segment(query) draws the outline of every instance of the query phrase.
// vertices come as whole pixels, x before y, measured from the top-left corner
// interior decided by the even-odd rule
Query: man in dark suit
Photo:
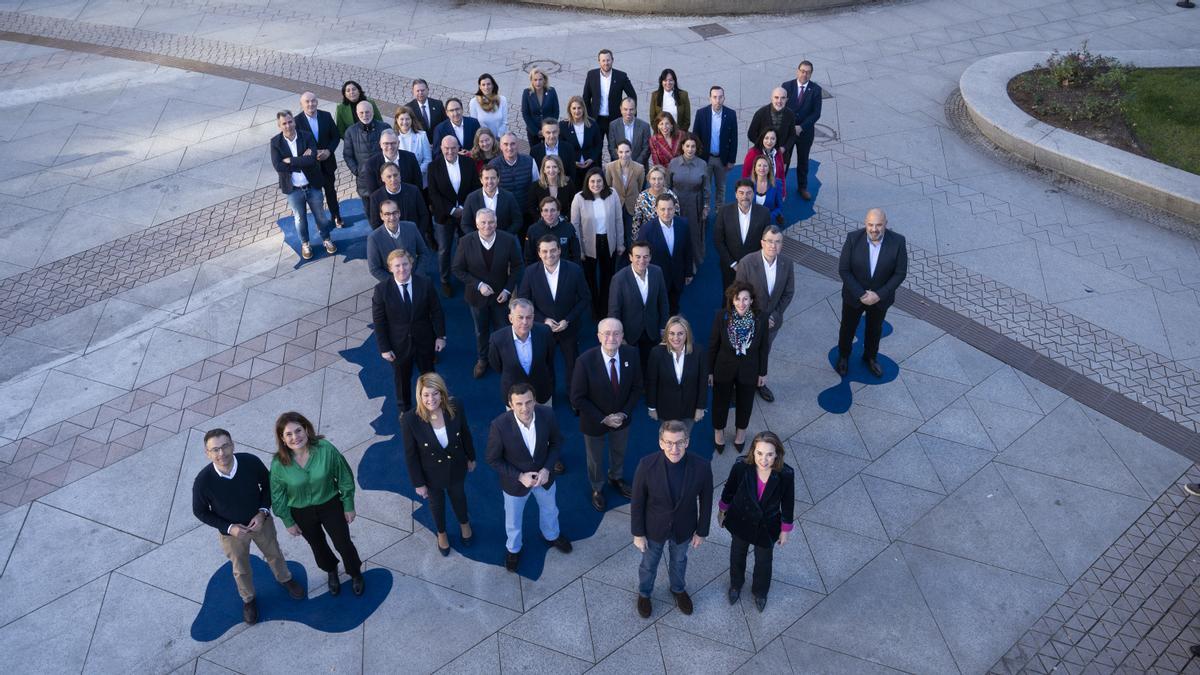
[[[568,260],[562,260],[559,239],[552,234],[546,234],[537,243],[538,263],[526,267],[518,292],[518,297],[531,299],[534,309],[534,320],[548,327],[553,343],[562,352],[567,374],[573,373],[578,354],[578,336],[585,315],[591,303],[590,294],[581,266]]]
[[[665,192],[656,199],[655,208],[657,219],[643,226],[640,232],[651,248],[652,259],[662,270],[666,281],[670,315],[679,314],[679,300],[685,286],[691,284],[693,277],[693,253],[689,225],[684,218],[675,216],[676,206],[674,198]]]
[[[685,579],[688,549],[699,547],[708,535],[713,496],[713,478],[710,463],[695,454],[686,452],[690,434],[682,421],[674,420],[661,423],[658,436],[661,453],[654,453],[643,458],[636,469],[631,504],[631,528],[634,546],[643,553],[639,571],[637,610],[641,618],[649,618],[652,612],[651,597],[658,566],[665,547],[669,552],[668,573],[671,591],[682,614],[692,615],[693,604],[687,592]]]
[[[530,155],[540,172],[542,162],[547,155],[555,155],[559,157],[563,164],[565,171],[569,173],[573,171],[578,158],[575,151],[574,145],[560,142],[560,128],[557,120],[546,118],[541,125],[541,132],[542,142],[531,148]]]
[[[420,271],[430,258],[430,251],[414,222],[403,219],[396,204],[388,200],[383,200],[379,206],[384,226],[373,231],[367,238],[367,260],[369,272],[378,282],[393,278],[387,260],[391,252],[397,249],[407,251],[414,259],[414,268]]]
[[[319,102],[317,96],[311,92],[304,92],[300,98],[301,107],[303,111],[298,129],[302,131],[307,128],[316,141],[318,163],[325,179],[323,189],[328,210],[337,227],[345,227],[341,217],[336,185],[337,166],[335,152],[342,141],[331,113],[318,109]]]
[[[496,417],[490,425],[485,460],[498,473],[504,498],[506,541],[506,570],[516,572],[523,544],[522,529],[524,509],[530,495],[534,496],[538,504],[540,530],[546,543],[564,553],[571,553],[572,544],[560,531],[554,476],[550,469],[559,460],[562,438],[552,408],[537,405],[532,387],[526,383],[517,383],[509,390],[507,402],[510,409]]]
[[[390,129],[386,129],[379,134],[380,153],[370,158],[360,170],[363,174],[362,181],[368,188],[368,195],[382,186],[381,169],[390,164],[395,166],[399,169],[401,181],[419,188],[422,184],[422,176],[419,162],[414,153],[399,148],[399,142],[395,132]]]
[[[759,250],[762,233],[770,224],[770,211],[754,202],[754,185],[749,179],[738,179],[735,188],[735,203],[723,206],[718,212],[714,229],[714,241],[720,260],[723,288],[727,288],[734,280],[739,262],[748,254]]]
[[[834,370],[844,377],[848,371],[848,359],[860,317],[866,313],[863,359],[871,373],[877,377],[882,377],[882,370],[877,361],[878,350],[887,309],[894,303],[896,291],[907,275],[907,250],[905,238],[896,232],[887,232],[887,219],[883,209],[873,208],[867,212],[864,229],[848,234],[839,259],[839,274],[843,282],[842,296],[843,302],[838,346],[839,356]]]
[[[444,107],[447,118],[435,127],[432,146],[440,147],[441,139],[448,135],[454,136],[459,143],[460,149],[460,155],[468,155],[474,143],[475,134],[480,129],[480,123],[473,117],[465,116],[463,104],[458,98],[448,98]]]
[[[747,135],[751,145],[758,144],[767,129],[773,129],[776,133],[777,143],[776,147],[785,153],[790,149],[796,133],[794,113],[787,107],[787,94],[785,88],[777,87],[772,91],[771,102],[761,107],[754,114]],[[784,176],[776,176],[780,180],[784,180]],[[784,169],[788,167],[785,162]]]
[[[554,391],[555,379],[553,353],[549,328],[542,324],[534,324],[534,304],[526,298],[514,297],[509,302],[509,326],[500,328],[490,335],[488,353],[489,366],[500,374],[501,401],[505,401],[512,385],[518,382],[526,382],[532,386],[538,403],[544,405],[551,401]]]
[[[785,82],[781,85],[787,93],[787,106],[793,113],[795,120],[795,135],[792,146],[779,146],[786,149],[785,157],[790,157],[794,149],[796,157],[796,176],[798,193],[802,199],[811,201],[812,197],[807,188],[810,151],[815,138],[815,125],[821,116],[822,100],[822,88],[814,82],[810,81],[814,65],[806,59],[798,65],[796,79]]]
[[[435,354],[443,349],[446,343],[445,321],[440,302],[431,282],[421,276],[412,274],[413,262],[411,255],[405,250],[395,250],[388,254],[388,267],[393,276],[376,284],[372,300],[372,312],[376,341],[383,359],[392,364],[394,376],[398,408],[401,414],[413,408],[411,387],[413,364],[423,374],[434,370]]]
[[[608,131],[611,121],[619,115],[619,106],[626,97],[637,101],[637,94],[627,75],[622,71],[613,69],[613,52],[608,49],[601,49],[598,54],[598,68],[592,69],[586,74],[582,97],[589,117],[595,119],[599,127],[600,143],[602,148],[604,136]]]
[[[651,246],[644,239],[633,243],[629,250],[630,265],[621,269],[614,277],[610,289],[608,311],[608,316],[619,320],[625,328],[624,337],[626,344],[637,347],[639,351],[639,362],[644,368],[653,345],[660,344],[662,332],[670,315],[667,287],[661,268],[651,263]]]
[[[643,168],[648,168],[648,164],[650,155],[649,142],[652,132],[649,123],[636,117],[636,99],[628,98],[621,101],[619,118],[614,118],[610,123],[608,129],[608,142],[610,159],[617,159],[617,145],[623,140],[629,142],[632,160],[642,164]]]
[[[761,250],[748,252],[737,265],[736,280],[743,281],[752,285],[759,310],[765,312],[768,317],[769,340],[773,341],[784,320],[784,315],[792,300],[794,293],[794,269],[792,263],[780,256],[783,240],[783,233],[776,225],[768,225],[762,233],[760,241]],[[774,402],[774,394],[764,385],[757,388],[759,396],[766,402]]]
[[[725,96],[723,87],[714,86],[710,88],[710,106],[697,110],[691,132],[698,137],[698,154],[710,166],[716,205],[718,210],[725,204],[726,182],[727,174],[737,161],[737,117],[735,111],[724,106]]]
[[[570,395],[572,407],[580,412],[580,427],[584,437],[593,507],[601,512],[605,510],[603,456],[606,437],[609,444],[608,483],[623,496],[629,497],[632,489],[622,476],[625,453],[633,411],[643,392],[642,373],[635,348],[622,344],[623,329],[620,321],[608,317],[599,322],[598,333],[600,345],[585,352],[577,361],[571,380]]]
[[[343,160],[351,173],[356,179],[356,190],[362,201],[365,216],[369,219],[371,214],[370,195],[374,189],[373,180],[369,179],[370,174],[366,169],[371,159],[381,153],[380,139],[383,133],[390,130],[383,121],[375,119],[373,103],[364,99],[355,108],[357,122],[348,128],[343,137]]]
[[[325,178],[317,160],[318,149],[311,135],[298,133],[294,118],[290,112],[282,111],[277,114],[277,125],[281,132],[270,140],[271,161],[278,175],[280,192],[285,195],[293,213],[295,224],[301,243],[301,254],[304,259],[310,259],[312,255],[309,239],[307,211],[312,211],[327,252],[332,255],[338,250],[330,238],[333,223],[324,212],[321,199],[321,187]]]
[[[381,170],[382,185],[371,193],[370,200],[373,210],[369,219],[372,229],[377,229],[382,223],[380,207],[384,201],[394,203],[399,209],[400,218],[416,223],[419,231],[428,242],[432,240],[430,218],[430,214],[418,186],[401,181],[400,170],[392,164],[384,164]]]
[[[453,248],[456,241],[467,196],[480,186],[473,159],[461,159],[458,140],[453,135],[442,138],[439,148],[441,154],[433,160],[428,168],[428,190],[434,225],[434,234],[438,249],[438,258],[442,292],[445,297],[451,297],[450,274]]]
[[[432,147],[436,147],[434,143],[434,130],[446,117],[443,102],[428,96],[429,89],[428,84],[424,79],[418,78],[412,82],[412,91],[414,98],[404,105],[412,111],[415,117],[420,120],[423,128]]]
[[[499,169],[490,165],[484,166],[480,174],[481,187],[469,194],[464,202],[460,223],[460,233],[464,235],[470,232],[474,227],[477,212],[481,209],[487,208],[495,214],[498,228],[502,231],[519,237],[524,223],[520,205],[512,193],[500,188]]]
[[[485,207],[476,213],[476,231],[465,235],[460,239],[452,267],[453,274],[465,287],[464,296],[470,309],[474,323],[477,351],[477,362],[472,374],[477,380],[487,372],[487,340],[493,332],[506,325],[506,307],[520,277],[523,265],[518,241],[512,234],[497,231],[495,213]]]

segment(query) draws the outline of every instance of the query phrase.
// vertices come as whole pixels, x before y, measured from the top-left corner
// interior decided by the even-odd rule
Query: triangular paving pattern
[[[943,495],[870,476],[862,476],[861,479],[869,494],[876,511],[887,533],[889,540],[897,538],[915,522],[926,514],[929,510],[943,499]]]
[[[1137,479],[1149,495],[1156,495],[1180,479],[1180,475],[1191,466],[1191,462],[1186,458],[1113,420],[1086,407],[1081,409]]]
[[[815,522],[879,540],[888,540],[887,534],[864,487],[860,478],[856,476],[804,513],[801,517],[804,521]]]
[[[656,626],[663,659],[667,673],[704,672],[731,672],[747,661],[752,656],[752,652],[735,649],[725,644],[667,626],[660,622]]]
[[[863,469],[869,463],[865,459],[827,450],[817,447],[789,441],[791,464],[800,471],[807,485],[810,497],[815,501],[821,500]]]
[[[921,433],[988,450],[994,450],[994,446],[984,428],[965,399],[959,399],[947,407],[919,428]]]
[[[915,372],[906,371],[902,365],[900,380],[904,383],[924,418],[931,418],[965,393],[970,389],[969,385]]]
[[[582,673],[591,667],[591,663],[500,632],[498,640],[501,666],[501,672],[526,673]]]
[[[886,542],[865,537],[841,530],[810,522],[804,522],[801,527],[827,592],[833,590],[849,578],[887,546]]]
[[[693,615],[685,616],[677,609],[673,609],[657,622],[659,626],[665,625],[697,635],[707,636],[732,648],[750,652],[755,651],[754,642],[741,605],[730,605],[727,598],[728,576],[723,575],[697,592],[693,590],[691,594],[695,609]],[[751,575],[748,569],[744,588],[745,595],[749,597]]]
[[[0,653],[9,664],[26,663],[26,667],[40,669],[48,673],[82,672],[97,617],[100,611],[108,581],[108,576],[103,576],[0,628]]]
[[[967,393],[968,398],[977,399],[1000,404],[1040,415],[1043,411],[1013,368],[1006,367],[998,370]]]
[[[164,672],[203,653],[212,646],[192,640],[190,634],[191,626],[201,605],[114,572],[110,578],[108,587],[87,658],[85,672],[111,673],[124,672]],[[149,652],[130,649],[123,643],[132,636],[146,644],[159,645],[158,649]]]
[[[632,619],[638,594],[600,582],[585,578],[582,581],[592,646],[597,659],[601,660],[624,645],[647,626],[643,623]],[[655,608],[657,615],[665,614],[668,608],[660,602]]]
[[[946,492],[953,492],[980,469],[994,458],[994,454],[988,451],[937,437],[918,434],[913,434],[924,450],[926,457],[934,469]]]
[[[787,628],[823,599],[825,595],[782,583],[773,583],[769,591],[768,602],[763,611],[759,612],[754,604],[752,594],[744,592],[740,601],[740,607],[744,615],[757,649],[762,649],[769,643],[778,644],[778,636]],[[749,590],[751,581],[748,577],[744,591]],[[723,591],[728,585],[721,586]],[[722,585],[715,581],[713,585]]]
[[[505,627],[502,632],[589,662],[594,662],[595,658],[593,651],[582,581],[576,580],[526,612],[519,618]]]
[[[653,625],[643,625],[644,629],[638,634],[596,665],[589,673],[597,675],[628,675],[632,673],[655,675],[666,672],[658,639],[657,630]],[[629,617],[623,621],[633,621]]]
[[[791,440],[850,455],[869,461],[871,456],[861,438],[851,415],[826,413],[809,424],[792,436]]]
[[[875,459],[880,457],[920,425],[923,420],[877,410],[855,407],[849,413],[854,420],[862,440],[871,458]]]
[[[891,382],[863,387],[854,393],[854,410],[858,410],[862,406],[917,419],[923,419],[920,408],[905,385],[901,377]]]
[[[943,379],[950,380],[965,385],[971,385],[972,381],[959,363],[955,353],[950,344],[948,336],[944,336],[904,360],[901,364],[902,371],[913,371]]]
[[[885,454],[862,471],[863,474],[870,475],[933,492],[946,493],[933,466],[927,457],[920,441],[914,433],[906,437]]]
[[[1002,451],[1044,417],[1041,413],[1035,413],[993,402],[972,399],[965,399],[988,435],[996,449]]]

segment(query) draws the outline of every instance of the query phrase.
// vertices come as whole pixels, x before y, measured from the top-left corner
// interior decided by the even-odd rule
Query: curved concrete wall
[[[734,2],[724,0],[520,0],[525,4],[532,4],[571,8],[601,10],[642,14],[715,15],[731,15],[765,13],[791,13],[809,10],[824,9],[856,5],[874,4],[869,0],[741,0]]]

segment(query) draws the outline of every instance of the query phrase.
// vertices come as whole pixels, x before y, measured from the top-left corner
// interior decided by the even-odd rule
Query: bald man
[[[763,133],[770,129],[775,130],[777,137],[777,143],[776,147],[786,152],[792,147],[796,132],[796,121],[794,113],[787,107],[788,97],[786,90],[780,86],[772,91],[771,102],[756,111],[749,126],[747,135],[751,145],[757,144],[761,141]],[[785,176],[775,176],[782,181]]]
[[[863,229],[848,234],[839,259],[839,274],[843,282],[842,297],[842,314],[838,346],[839,355],[834,369],[843,377],[848,373],[848,361],[860,316],[867,315],[862,358],[870,372],[876,377],[882,377],[882,369],[876,361],[886,312],[893,303],[896,291],[907,275],[907,251],[905,238],[901,235],[887,230],[887,216],[881,208],[873,208],[867,212]]]

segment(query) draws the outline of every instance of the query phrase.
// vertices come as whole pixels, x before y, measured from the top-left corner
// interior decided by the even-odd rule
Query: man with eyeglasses
[[[256,544],[276,579],[294,600],[305,598],[305,590],[293,577],[279,546],[270,507],[271,500],[269,472],[261,460],[251,453],[236,453],[230,432],[219,428],[207,432],[204,437],[205,454],[211,462],[198,473],[193,484],[193,513],[202,522],[217,530],[221,548],[231,562],[234,580],[243,602],[243,621],[251,625],[257,622],[258,614],[250,560],[250,542]]]

